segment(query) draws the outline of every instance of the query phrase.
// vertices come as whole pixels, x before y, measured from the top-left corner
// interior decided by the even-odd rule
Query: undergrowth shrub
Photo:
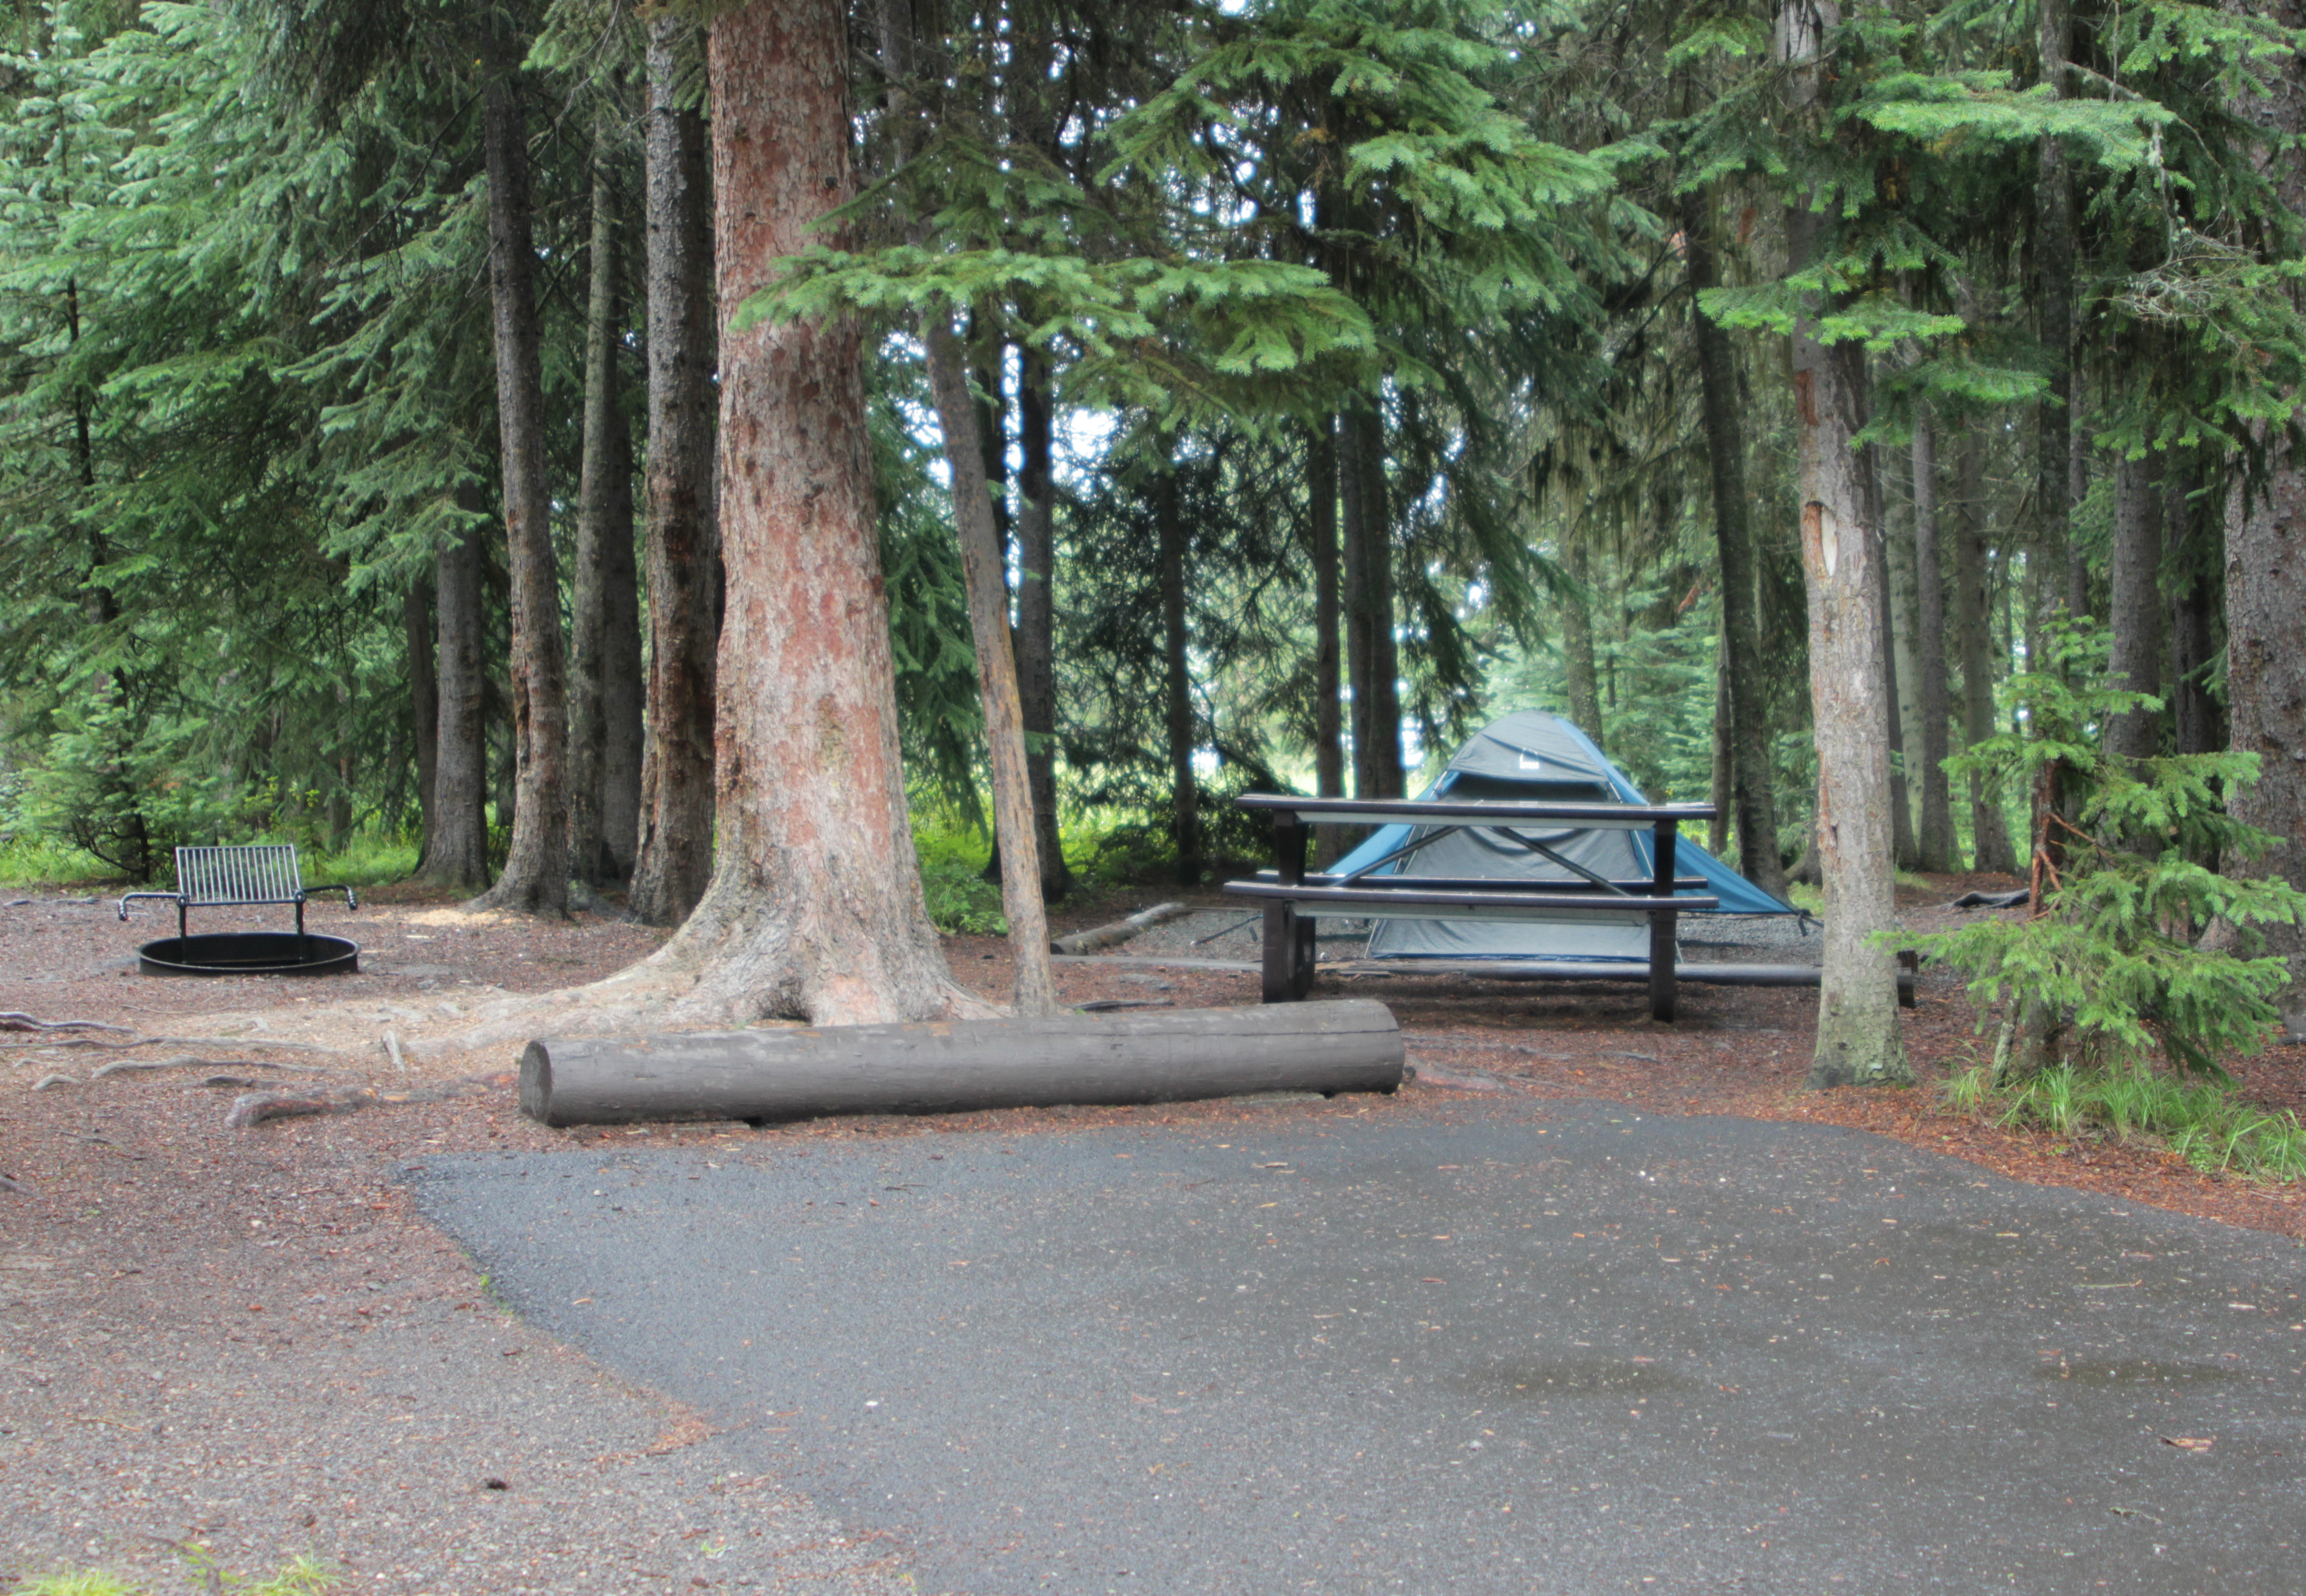
[[[2044,670],[2017,675],[2011,687],[2031,731],[2003,733],[1946,762],[1956,775],[1979,771],[2061,798],[2045,809],[2033,855],[2042,889],[2040,913],[2018,920],[1985,917],[1950,932],[1879,939],[1918,949],[1962,970],[1983,1030],[1998,1020],[1994,1083],[2071,1063],[2090,1078],[2125,1081],[2159,1057],[2182,1072],[2225,1080],[2220,1059],[2257,1054],[2280,1018],[2273,999],[2288,980],[2283,959],[2259,956],[2259,925],[2299,923],[2306,897],[2280,878],[2244,879],[2217,874],[2200,860],[2246,861],[2261,856],[2274,840],[2229,817],[2221,797],[2258,780],[2258,755],[2234,752],[2133,759],[2105,749],[2102,730],[2120,713],[2160,707],[2156,698],[2112,687],[2105,682],[2106,633],[2056,627]],[[2215,926],[2231,938],[2216,945],[2205,936]]]
[[[2123,1145],[2149,1145],[2177,1154],[2196,1169],[2261,1180],[2294,1181],[2306,1174],[2306,1127],[2290,1111],[2269,1111],[2245,1101],[2222,1082],[2182,1080],[2170,1073],[2134,1064],[2082,1068],[2066,1063],[1995,1086],[1992,1066],[1982,1063],[1956,1073],[1943,1088],[1947,1107],[2007,1129],[2032,1125],[2066,1140],[2096,1138]]]

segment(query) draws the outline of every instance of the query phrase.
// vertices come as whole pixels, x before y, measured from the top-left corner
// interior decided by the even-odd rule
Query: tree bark
[[[618,371],[622,319],[620,221],[610,158],[611,124],[606,107],[595,115],[578,535],[575,561],[568,741],[569,868],[573,878],[601,884],[622,880],[631,863],[637,809],[640,652],[637,627],[637,576],[634,560],[631,440],[619,399]]]
[[[681,1023],[791,1016],[824,1025],[927,1019],[974,1006],[950,981],[922,895],[901,763],[885,598],[879,567],[859,331],[855,320],[767,320],[720,337],[722,544],[729,592],[718,665],[718,845],[711,883],[696,909],[648,965],[696,976],[671,1017]],[[840,242],[811,225],[853,197],[845,15],[832,0],[759,0],[714,17],[709,43],[719,301],[725,317],[766,285],[790,257],[818,241]]]
[[[487,881],[486,775],[484,746],[486,684],[483,662],[483,610],[482,559],[477,528],[470,524],[443,542],[436,556],[438,707],[436,765],[423,873],[425,881],[457,891],[478,891]]]
[[[1888,714],[1879,503],[1864,457],[1850,446],[1866,422],[1866,365],[1862,346],[1818,344],[1807,315],[1795,326],[1791,344],[1802,555],[1806,587],[1813,709],[1819,768],[1815,840],[1823,886],[1823,943],[1818,1025],[1809,1086],[1912,1084],[1899,1020],[1895,959],[1866,939],[1894,926],[1889,807],[1890,770],[1882,734]],[[1817,98],[1821,32],[1840,21],[1834,5],[1788,0],[1778,30],[1780,56],[1793,65],[1789,92],[1798,114],[1808,115]],[[1824,218],[1802,197],[1788,208],[1788,269],[1799,270],[1819,252]]]
[[[2259,756],[2259,781],[2227,796],[2233,817],[2276,839],[2267,856],[2247,865],[2227,860],[2228,872],[2283,879],[2294,888],[2306,889],[2306,454],[2291,428],[2261,420],[2250,422],[2253,443],[2263,462],[2263,476],[2238,474],[2226,504],[2225,532],[2228,700],[2233,748]],[[2306,215],[2306,166],[2295,143],[2306,132],[2306,63],[2293,54],[2262,79],[2262,93],[2247,96],[2242,113],[2288,148],[2265,160],[2278,201],[2293,216]],[[2265,952],[2286,960],[2290,983],[2276,998],[2287,1037],[2306,1039],[2306,933],[2295,926],[2264,926]],[[2265,8],[2276,20],[2294,30],[2306,22],[2306,6],[2292,3]],[[2293,421],[2301,392],[2291,393]]]
[[[1989,576],[1986,556],[1984,446],[1977,422],[1963,427],[1957,459],[1957,516],[1955,528],[1955,574],[1952,587],[1954,628],[1961,661],[1966,747],[1973,747],[1995,735],[1994,681],[1992,665]],[[2017,873],[2017,862],[1996,781],[1975,771],[1968,776],[1973,836],[1973,868],[1980,872]]]
[[[560,630],[559,578],[551,528],[538,322],[534,283],[533,203],[518,73],[522,46],[500,20],[486,35],[483,127],[489,189],[489,258],[511,614],[510,670],[517,798],[505,871],[475,905],[556,917],[566,917],[568,882],[566,667]]]
[[[650,642],[643,808],[636,827],[637,854],[628,905],[646,923],[668,926],[685,919],[704,895],[713,871],[715,685],[721,586],[713,476],[713,375],[715,361],[710,286],[710,187],[705,123],[676,99],[676,81],[692,35],[686,21],[663,15],[648,23],[646,139],[648,439],[645,482]]]
[[[2148,460],[2122,458],[2115,466],[2115,501],[2109,573],[2113,637],[2109,663],[2111,685],[2137,692],[2157,693],[2162,648],[2158,581],[2162,562],[2161,495]],[[2108,752],[2134,760],[2150,757],[2159,750],[2160,715],[2141,707],[2115,715],[2107,726],[2105,737]]]
[[[1189,538],[1178,502],[1174,474],[1165,471],[1156,490],[1160,597],[1163,619],[1164,686],[1165,715],[1173,807],[1173,837],[1177,855],[1176,874],[1179,885],[1196,885],[1202,878],[1203,867],[1197,785],[1191,760],[1196,741],[1191,702],[1186,598]]]
[[[1042,891],[1045,900],[1067,897],[1073,884],[1062,849],[1055,784],[1057,705],[1055,673],[1054,582],[1055,558],[1054,501],[1055,411],[1053,373],[1046,353],[1029,346],[1021,347],[1018,401],[1021,450],[1020,503],[1016,529],[1020,584],[1017,605],[1016,656]]]
[[[1949,704],[1945,627],[1945,596],[1940,550],[1934,421],[1926,410],[1917,415],[1910,454],[1915,510],[1914,547],[1918,726],[1908,729],[1909,750],[1918,746],[1920,813],[1917,832],[1918,867],[1925,872],[1943,873],[1957,868],[1949,780],[1943,765],[1949,755]]]
[[[1715,540],[1721,576],[1728,701],[1731,721],[1729,755],[1742,874],[1763,890],[1783,900],[1789,886],[1779,849],[1752,535],[1745,471],[1745,447],[1734,352],[1728,331],[1694,307],[1692,319],[1711,479]],[[1682,214],[1687,267],[1693,294],[1719,286],[1719,267],[1712,245],[1713,198],[1710,190],[1685,197]],[[1584,671],[1592,676],[1591,627],[1584,638]],[[1578,668],[1573,653],[1571,701],[1576,702]],[[1588,729],[1600,739],[1599,721]]]
[[[433,836],[433,810],[438,766],[440,694],[434,662],[435,630],[432,577],[429,572],[413,579],[404,597],[404,635],[408,669],[412,740],[417,772],[420,843],[414,875],[423,876]]]

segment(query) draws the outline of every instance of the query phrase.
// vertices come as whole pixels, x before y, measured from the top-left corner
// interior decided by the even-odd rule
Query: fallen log
[[[1403,1080],[1404,1043],[1388,1009],[1367,999],[1097,1018],[1079,1016],[669,1035],[638,1039],[542,1038],[530,1042],[520,1063],[520,1108],[549,1126],[688,1119],[791,1120],[853,1113],[933,1113],[1073,1104],[1128,1105],[1284,1091],[1394,1091]]]
[[[1127,942],[1151,926],[1189,912],[1185,904],[1172,901],[1160,903],[1116,921],[1052,939],[1052,952],[1057,954],[1080,955]]]

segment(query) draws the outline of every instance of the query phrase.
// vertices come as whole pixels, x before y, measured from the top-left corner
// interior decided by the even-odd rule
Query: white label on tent
[[[1542,769],[1542,761],[1531,756],[1527,750],[1518,751],[1518,769],[1525,771],[1536,771]]]

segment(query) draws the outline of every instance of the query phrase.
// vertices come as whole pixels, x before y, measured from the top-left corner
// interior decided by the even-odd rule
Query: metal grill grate
[[[258,845],[236,847],[192,847],[176,849],[177,888],[184,905],[190,907],[299,903],[304,896],[295,848],[292,845]]]

